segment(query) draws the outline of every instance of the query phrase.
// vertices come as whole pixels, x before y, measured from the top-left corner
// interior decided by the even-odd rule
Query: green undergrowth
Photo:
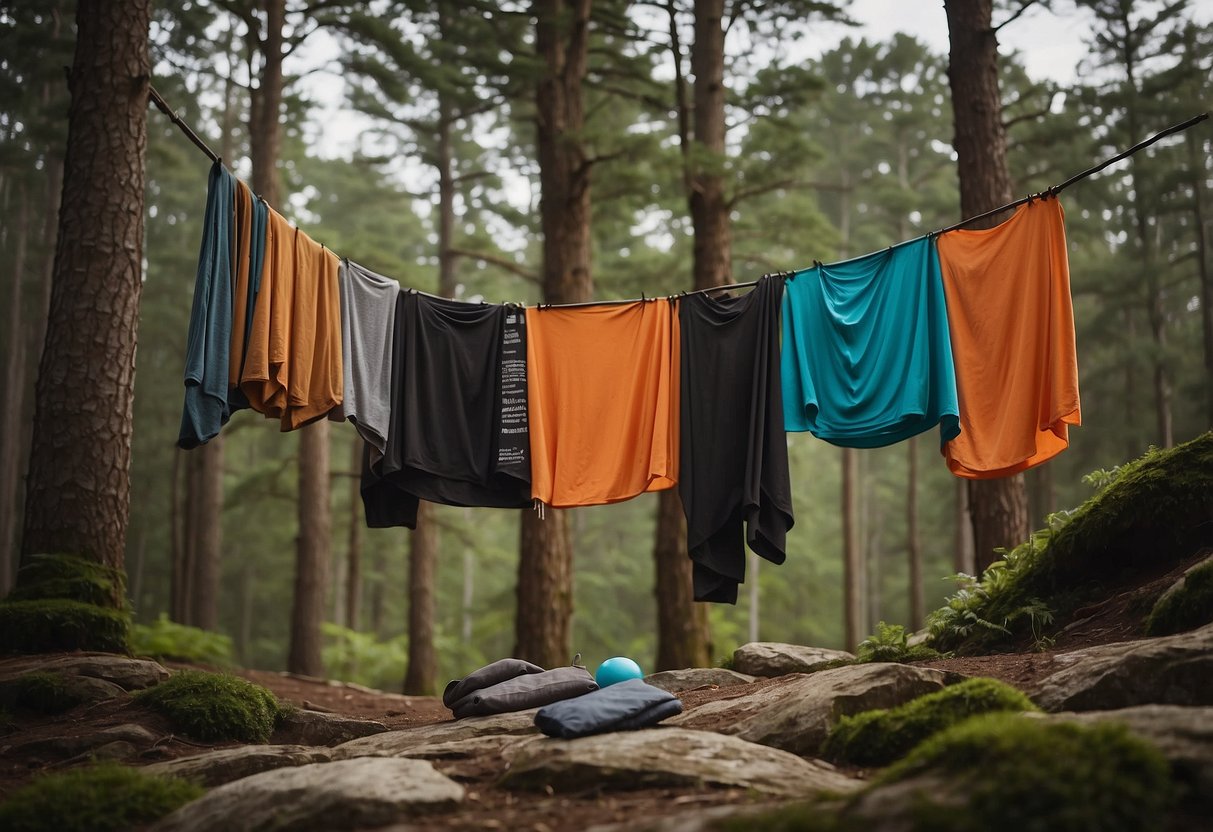
[[[1124,726],[1112,724],[1085,726],[1002,713],[973,717],[926,740],[907,757],[884,772],[876,784],[896,783],[921,774],[939,774],[965,796],[962,807],[933,801],[930,794],[923,794],[912,810],[916,829],[946,832],[981,829],[991,832],[1017,832],[1040,828],[1046,818],[1050,832],[1144,832],[1161,828],[1174,799],[1167,761],[1154,747],[1130,735]]]
[[[102,764],[43,776],[11,795],[0,807],[0,828],[10,832],[67,832],[71,830],[88,830],[92,832],[116,832],[152,823],[202,795],[204,791],[200,786],[175,778],[149,776],[135,769],[111,763]]]
[[[134,700],[168,718],[176,731],[201,741],[235,740],[252,743],[267,743],[278,719],[286,710],[269,690],[246,680],[226,674],[192,670],[177,672],[164,682],[135,694]]]
[[[924,644],[908,644],[909,633],[903,625],[888,625],[883,621],[879,621],[876,633],[868,637],[857,646],[857,658],[860,663],[875,662],[884,662],[903,663],[936,659],[941,657],[939,651]]]
[[[58,714],[69,710],[85,700],[77,694],[73,693],[60,674],[42,671],[37,671],[0,681],[0,706],[15,711],[23,710],[46,714]]]
[[[0,605],[0,653],[31,653],[82,650],[124,653],[128,650],[130,615],[125,602],[125,586],[121,571],[87,559],[67,554],[39,554],[30,556],[18,571],[16,587]]]
[[[1100,490],[1076,510],[1051,515],[1048,525],[989,567],[980,579],[960,574],[958,592],[928,618],[933,648],[969,655],[1011,648],[1026,641],[1041,649],[1051,644],[1049,633],[1073,610],[1108,587],[1129,579],[1133,574],[1181,562],[1200,549],[1213,544],[1213,436],[1213,431],[1169,450],[1152,450],[1138,459],[1110,472],[1097,472],[1085,479]]]
[[[233,664],[232,642],[228,636],[171,621],[163,612],[156,621],[149,625],[135,623],[131,635],[131,649],[134,654],[164,660],[228,667]]]
[[[1213,621],[1213,557],[1186,573],[1182,585],[1160,597],[1149,614],[1145,623],[1145,634],[1152,636],[1169,635],[1200,627]]]
[[[842,718],[829,734],[822,750],[822,756],[831,761],[866,767],[885,766],[903,757],[924,740],[940,731],[977,714],[1004,711],[1020,712],[1037,710],[1031,701],[1019,690],[993,679],[973,678],[917,698],[896,708],[868,711]]]

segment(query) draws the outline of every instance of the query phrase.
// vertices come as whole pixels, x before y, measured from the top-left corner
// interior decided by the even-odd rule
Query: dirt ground
[[[679,789],[593,790],[572,794],[524,793],[506,791],[495,785],[506,764],[494,756],[433,761],[438,769],[467,787],[467,798],[457,813],[425,819],[416,829],[455,830],[532,830],[536,832],[577,832],[602,822],[638,825],[641,821],[716,805],[745,803],[756,798],[741,790],[708,787]],[[1024,652],[933,660],[919,664],[968,674],[993,677],[1026,689],[1053,671],[1057,653],[1093,645],[1140,638],[1147,604],[1195,559],[1109,594],[1105,599],[1078,611],[1047,650]],[[52,717],[19,716],[7,735],[0,735],[0,800],[40,772],[84,764],[86,757],[67,758],[46,753],[14,753],[10,747],[32,741],[92,733],[109,727],[134,723],[163,738],[129,762],[135,765],[196,754],[208,748],[227,747],[236,743],[199,743],[174,736],[164,719],[122,697]],[[438,698],[409,696],[373,690],[357,685],[272,671],[236,670],[238,674],[268,688],[281,698],[301,708],[327,711],[376,720],[395,730],[451,720],[450,714]],[[794,677],[781,677],[728,688],[705,687],[678,694],[688,712],[713,700],[738,698],[767,687],[786,684]],[[725,727],[730,720],[728,712],[691,721],[694,728],[710,730]]]

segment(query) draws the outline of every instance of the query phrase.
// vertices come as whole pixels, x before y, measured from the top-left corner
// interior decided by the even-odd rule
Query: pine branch
[[[453,256],[463,257],[496,266],[506,271],[538,285],[541,281],[540,275],[519,264],[498,255],[486,252],[479,252],[451,247],[447,252]]]

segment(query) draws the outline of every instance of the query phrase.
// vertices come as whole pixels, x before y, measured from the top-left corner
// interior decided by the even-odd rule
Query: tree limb
[[[541,280],[539,275],[523,266],[505,258],[488,252],[479,252],[455,248],[447,250],[450,255],[464,257],[491,265],[493,265],[533,283],[539,284]]]

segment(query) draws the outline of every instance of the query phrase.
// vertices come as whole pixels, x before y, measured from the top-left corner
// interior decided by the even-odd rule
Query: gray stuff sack
[[[597,685],[587,670],[581,667],[569,666],[546,671],[527,672],[469,692],[457,698],[444,696],[444,701],[457,719],[518,711],[541,706],[597,690]],[[459,687],[452,689],[448,685],[448,692],[461,693]]]
[[[449,709],[462,699],[475,692],[522,675],[544,673],[544,668],[529,662],[514,658],[505,658],[491,663],[475,671],[461,680],[453,680],[447,684],[442,697],[444,705]]]
[[[638,678],[611,685],[600,690],[541,708],[535,716],[535,724],[545,735],[568,739],[612,731],[633,730],[650,726],[682,712],[682,702],[671,693],[649,685]]]

